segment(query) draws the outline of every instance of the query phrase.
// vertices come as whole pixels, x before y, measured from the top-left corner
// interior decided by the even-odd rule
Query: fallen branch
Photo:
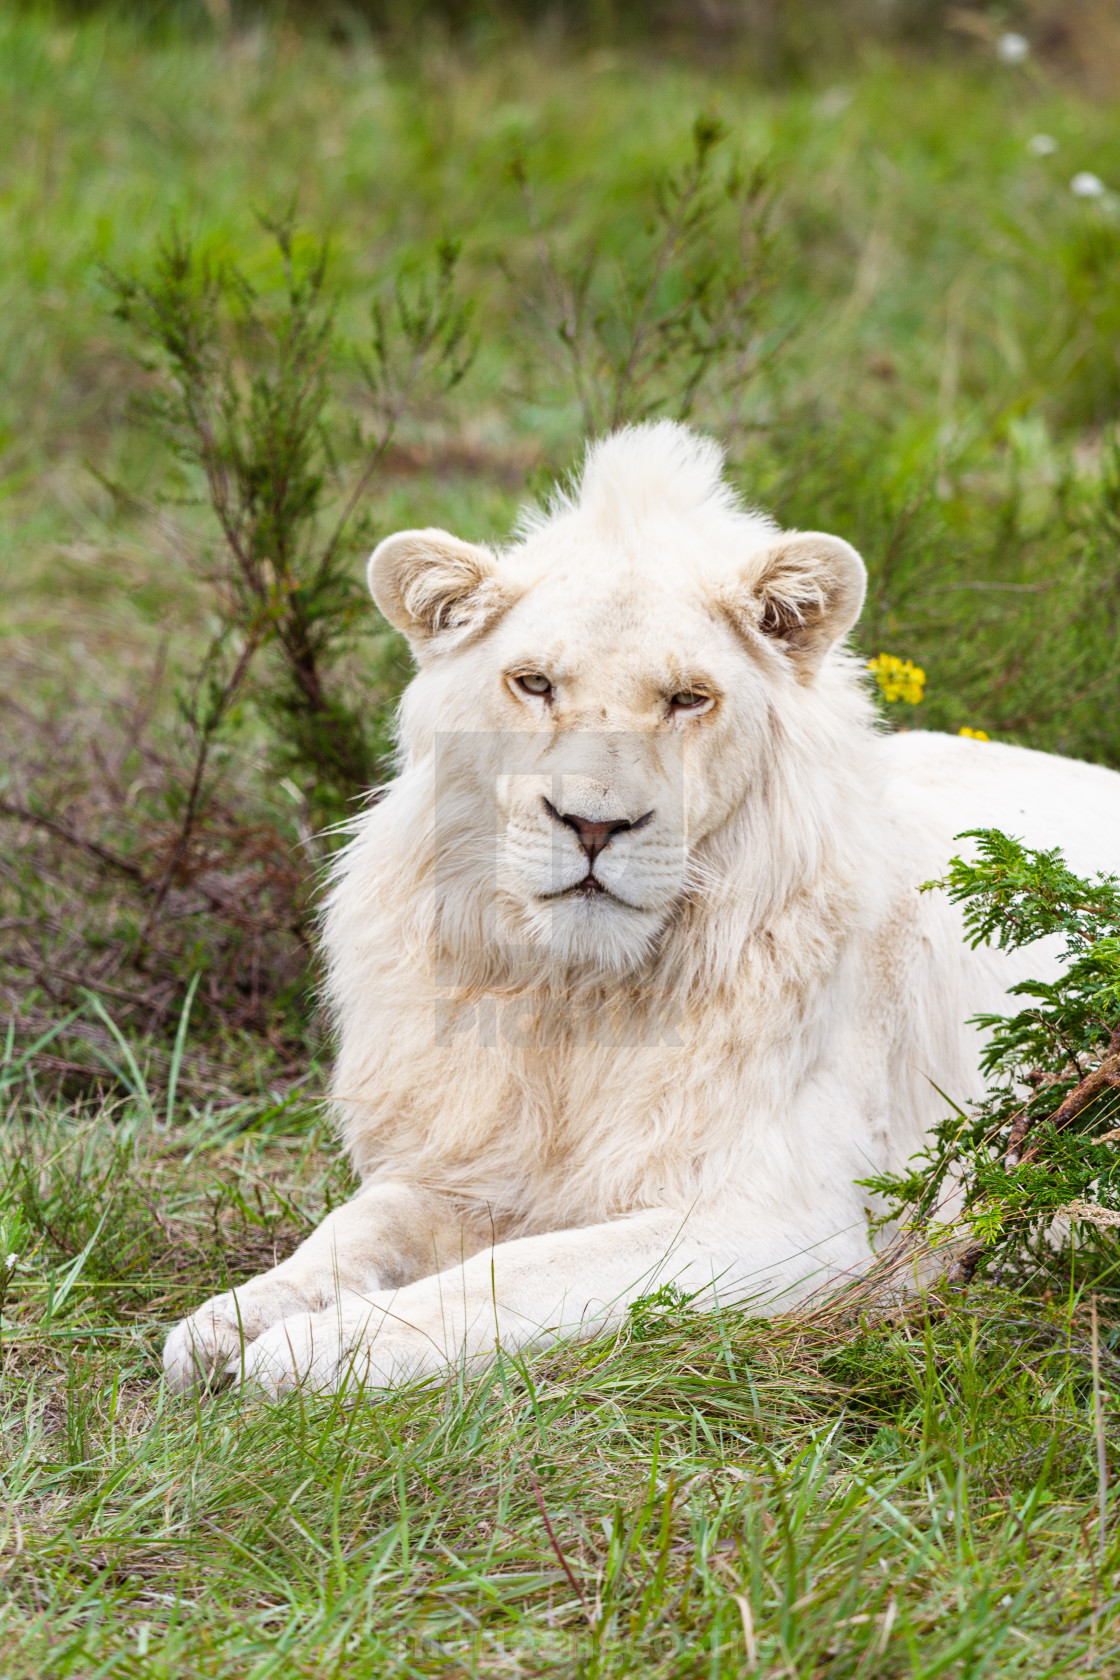
[[[1111,1034],[1108,1050],[1098,1065],[1083,1077],[1044,1124],[1058,1132],[1067,1128],[1078,1115],[1109,1087],[1120,1088],[1120,1023]],[[1034,1122],[1025,1110],[1016,1120],[1009,1135],[1004,1164],[1007,1171],[1013,1171],[1022,1162],[1028,1162],[1037,1158],[1042,1145],[1036,1143],[1024,1152],[1021,1147]]]

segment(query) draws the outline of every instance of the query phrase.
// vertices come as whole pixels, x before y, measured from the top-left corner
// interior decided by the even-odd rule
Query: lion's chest
[[[781,989],[777,994],[726,992],[690,1007],[659,996],[599,1009],[585,996],[576,1008],[538,1007],[523,996],[482,1022],[413,1058],[398,1092],[382,1079],[375,1111],[351,1141],[360,1172],[403,1166],[433,1187],[480,1201],[505,1228],[586,1223],[647,1206],[693,1200],[770,1150],[773,1127],[789,1128],[792,1100],[819,1055],[820,1035],[803,998]]]

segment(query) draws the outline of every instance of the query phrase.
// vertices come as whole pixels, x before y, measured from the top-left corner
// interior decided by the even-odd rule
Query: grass
[[[564,468],[579,448],[578,408],[517,306],[533,279],[533,241],[510,161],[527,157],[541,211],[569,244],[594,236],[625,261],[640,231],[654,174],[681,164],[696,111],[715,111],[728,128],[727,154],[768,165],[774,185],[778,275],[763,336],[778,358],[756,382],[729,442],[740,482],[788,521],[839,527],[866,552],[874,577],[864,643],[923,661],[931,678],[925,718],[1120,763],[1120,728],[1102,699],[1116,679],[1113,492],[1102,497],[1102,446],[1118,399],[1113,288],[1120,230],[1110,207],[1069,194],[1076,168],[1120,180],[1120,141],[1113,109],[988,63],[867,61],[839,83],[774,90],[738,75],[601,53],[575,63],[519,48],[479,61],[436,44],[409,67],[389,66],[372,47],[338,48],[282,31],[255,31],[226,43],[144,36],[113,20],[63,24],[8,8],[0,14],[0,113],[13,141],[0,190],[0,551],[4,663],[43,701],[129,699],[147,683],[168,636],[180,660],[205,633],[205,603],[189,576],[173,521],[152,518],[151,498],[193,491],[126,416],[142,377],[126,329],[111,321],[103,268],[144,265],[174,219],[218,255],[237,251],[257,275],[268,269],[268,241],[252,215],[294,205],[307,228],[332,235],[342,329],[359,341],[376,286],[446,231],[462,238],[465,283],[474,304],[481,352],[450,421],[419,417],[370,506],[381,530],[418,517],[481,537],[501,536],[534,476]],[[1042,130],[1060,143],[1054,156],[1032,157],[1026,142]],[[106,480],[125,485],[140,501],[109,494]]]
[[[303,943],[287,938],[279,911],[258,943],[228,951],[184,894],[177,959],[136,981],[137,905],[56,837],[6,821],[0,863],[0,976],[14,1025],[4,1076],[2,1223],[18,1212],[27,1232],[0,1320],[0,1671],[6,1676],[485,1674],[1037,1677],[1116,1672],[1116,1283],[1103,1260],[1025,1292],[975,1287],[925,1319],[704,1317],[648,1303],[618,1337],[343,1407],[322,1400],[173,1402],[158,1384],[163,1330],[208,1292],[272,1262],[348,1187],[316,1108],[322,1053]],[[1041,69],[1000,66],[978,46],[920,59],[868,51],[790,86],[634,49],[571,55],[525,40],[489,54],[425,39],[407,59],[274,26],[213,38],[9,6],[0,16],[0,599],[5,786],[140,858],[158,840],[181,686],[213,630],[197,557],[210,539],[193,478],[128,417],[151,378],[111,308],[103,268],[144,268],[173,218],[216,258],[233,252],[267,286],[270,243],[252,213],[286,209],[333,242],[339,333],[353,347],[368,333],[370,299],[447,233],[459,238],[479,355],[452,404],[412,412],[369,500],[375,529],[440,523],[473,538],[501,537],[521,500],[575,458],[579,405],[524,302],[539,282],[535,244],[511,162],[522,157],[561,254],[590,241],[625,268],[641,245],[652,181],[681,164],[698,111],[723,119],[727,152],[769,171],[775,261],[753,378],[737,413],[710,405],[740,483],[790,524],[841,531],[867,555],[872,585],[860,646],[921,664],[928,698],[890,707],[896,723],[974,729],[1120,766],[1117,201],[1075,199],[1067,182],[1083,169],[1120,188],[1118,112]],[[249,707],[222,741],[224,783],[307,893],[299,814],[268,772],[260,719]],[[370,634],[346,655],[346,692],[385,714],[407,671],[398,646],[370,616]],[[54,1039],[15,1077],[19,1054],[80,1007],[85,1063]],[[188,982],[200,972],[188,1053],[180,1066],[172,1044]],[[122,1026],[136,1065],[82,991],[92,988]],[[1094,1387],[1091,1288],[1099,1296],[1099,1386]],[[178,1111],[166,1126],[170,1069],[179,1068]]]
[[[523,1674],[780,1675],[1059,1675],[1114,1671],[1116,1539],[1099,1546],[1090,1314],[1077,1295],[1030,1302],[988,1287],[934,1318],[861,1325],[828,1318],[762,1323],[737,1312],[697,1319],[666,1301],[635,1309],[620,1336],[350,1404],[298,1396],[277,1406],[225,1396],[199,1406],[170,1399],[157,1384],[159,1332],[200,1293],[265,1265],[347,1189],[336,1155],[311,1122],[290,1136],[292,1115],[184,1118],[169,1131],[129,1102],[83,1121],[45,1118],[7,1143],[7,1200],[21,1200],[37,1242],[17,1274],[5,1318],[3,1607],[0,1664],[5,1675]],[[1115,1326],[1101,1346],[1104,1392],[1116,1397]]]

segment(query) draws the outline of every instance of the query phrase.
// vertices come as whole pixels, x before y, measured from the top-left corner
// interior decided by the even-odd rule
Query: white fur
[[[281,1265],[203,1307],[170,1335],[164,1361],[176,1386],[222,1366],[271,1390],[359,1381],[382,1385],[447,1364],[601,1328],[638,1297],[671,1280],[703,1302],[751,1299],[765,1311],[868,1261],[867,1197],[854,1180],[905,1163],[946,1107],[935,1086],[963,1105],[980,1092],[974,1012],[999,1009],[1009,983],[1053,966],[1049,952],[969,952],[946,896],[916,889],[943,871],[963,829],[995,824],[1035,845],[1062,845],[1078,870],[1120,868],[1120,775],[1013,747],[918,733],[882,735],[843,638],[860,608],[863,566],[840,539],[787,533],[737,504],[712,443],[663,423],[623,432],[590,449],[583,479],[500,556],[430,530],[390,538],[371,560],[371,584],[384,611],[409,634],[421,668],[401,704],[399,773],[384,799],[361,818],[340,863],[326,918],[329,988],[340,1040],[333,1098],[362,1189]],[[616,832],[594,863],[606,892],[573,894],[589,863],[569,819],[636,825]],[[705,691],[705,711],[672,711],[670,696]],[[552,680],[551,700],[518,688],[525,673]]]

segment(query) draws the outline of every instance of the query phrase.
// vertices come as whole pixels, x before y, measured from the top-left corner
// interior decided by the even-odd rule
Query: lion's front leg
[[[396,1291],[344,1291],[327,1310],[285,1320],[246,1348],[244,1382],[275,1395],[301,1386],[320,1391],[352,1386],[385,1387],[465,1361],[473,1364],[493,1357],[497,1344],[510,1351],[546,1345],[561,1336],[592,1335],[623,1314],[630,1302],[672,1281],[691,1295],[720,1290],[720,1277],[736,1270],[737,1256],[717,1232],[697,1232],[676,1211],[653,1210],[604,1224],[503,1242],[455,1267]]]
[[[475,1253],[490,1236],[468,1226],[442,1197],[406,1183],[389,1181],[370,1185],[349,1202],[332,1212],[286,1261],[231,1290],[213,1297],[172,1330],[164,1347],[163,1364],[169,1383],[181,1392],[226,1373],[237,1377],[245,1366],[247,1350],[274,1327],[321,1313],[338,1301],[397,1288]]]
[[[697,1307],[748,1300],[759,1313],[784,1309],[830,1280],[858,1272],[870,1255],[863,1222],[836,1221],[831,1233],[810,1241],[795,1223],[758,1217],[754,1209],[736,1204],[710,1214],[651,1209],[612,1222],[501,1242],[461,1264],[396,1290],[343,1291],[327,1310],[288,1318],[246,1348],[243,1382],[275,1396],[301,1386],[318,1392],[353,1387],[384,1388],[461,1363],[476,1366],[494,1357],[497,1347],[512,1351],[544,1347],[563,1337],[589,1337],[622,1318],[631,1303],[667,1284],[676,1284]]]

